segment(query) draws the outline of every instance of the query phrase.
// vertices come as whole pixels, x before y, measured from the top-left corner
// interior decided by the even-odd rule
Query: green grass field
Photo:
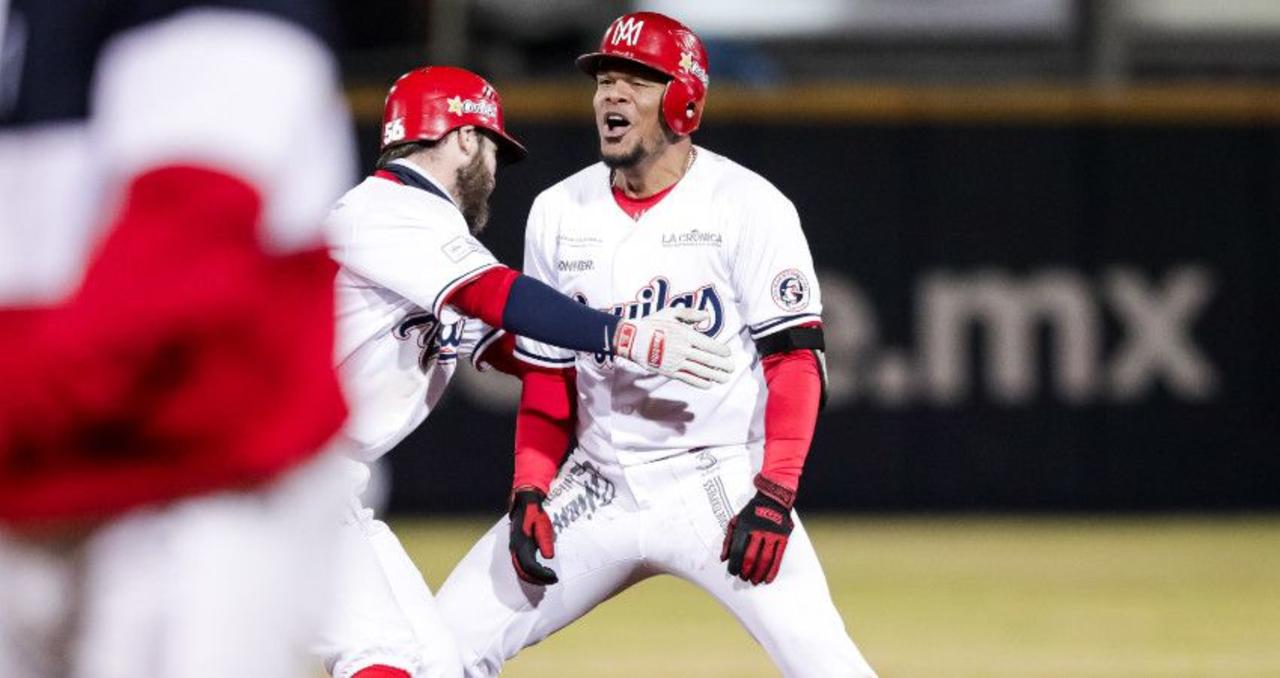
[[[881,677],[1243,677],[1280,677],[1280,516],[1115,518],[884,518],[812,517],[806,521],[848,629]],[[665,577],[644,582],[596,609],[587,617],[513,660],[503,674],[512,678],[543,678],[639,676],[741,678],[776,676],[764,653],[715,601],[683,581]],[[392,523],[434,590],[473,541],[489,526],[486,520],[401,520]]]

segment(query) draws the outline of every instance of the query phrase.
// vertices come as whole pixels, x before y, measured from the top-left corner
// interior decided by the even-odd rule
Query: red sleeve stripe
[[[486,267],[478,273],[453,285],[442,294],[443,302],[439,305],[450,304],[466,315],[479,319],[492,327],[499,328],[503,326],[503,318],[512,286],[520,274],[511,268],[497,264]]]
[[[459,276],[445,286],[438,294],[432,306],[431,311],[438,318],[444,305],[453,303],[451,298],[458,289],[475,280],[490,269],[507,268],[498,262],[491,262],[482,265]],[[477,313],[472,313],[459,307],[460,311],[469,316],[479,318],[494,326],[501,326],[500,314],[498,322],[491,322]]]

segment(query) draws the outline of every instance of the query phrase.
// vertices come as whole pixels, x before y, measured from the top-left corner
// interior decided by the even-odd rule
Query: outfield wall
[[[1176,88],[1134,91],[833,89],[815,86],[764,94],[732,90],[711,101],[698,143],[736,159],[771,180],[797,204],[822,278],[832,391],[803,482],[802,506],[826,509],[1188,509],[1280,506],[1280,385],[1280,91]],[[393,455],[395,508],[406,510],[492,509],[503,504],[510,467],[512,391],[468,376],[459,383],[442,411]],[[509,88],[510,127],[530,147],[531,159],[500,174],[492,225],[484,237],[503,260],[518,265],[525,211],[536,192],[595,159],[587,87]],[[366,150],[374,145],[376,101],[368,90],[353,93]]]

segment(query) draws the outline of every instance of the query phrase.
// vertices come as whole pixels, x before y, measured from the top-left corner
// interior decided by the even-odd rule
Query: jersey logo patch
[[[559,233],[557,236],[557,244],[562,247],[575,248],[584,247],[598,247],[603,245],[603,239],[595,236]]]
[[[558,272],[586,272],[595,270],[595,264],[594,260],[588,259],[580,259],[578,260],[558,260],[556,266]]]
[[[772,298],[779,307],[788,311],[801,311],[809,305],[810,293],[810,286],[806,276],[797,269],[786,269],[774,277],[772,284]]]
[[[714,285],[706,285],[689,292],[671,292],[671,284],[665,277],[658,277],[636,292],[635,300],[614,305],[606,310],[621,318],[628,319],[642,318],[669,307],[681,307],[707,311],[712,317],[708,326],[695,328],[706,336],[715,337],[723,327],[724,323],[723,303]]]
[[[473,237],[469,235],[462,235],[454,238],[441,247],[441,251],[448,257],[451,262],[458,263],[472,253],[483,250],[483,245]]]
[[[716,232],[701,231],[695,228],[685,232],[675,233],[663,233],[662,238],[662,246],[667,247],[707,246],[720,247],[723,243],[723,234]]]
[[[670,281],[663,277],[657,277],[636,293],[635,300],[614,305],[603,310],[623,319],[638,319],[669,307],[681,307],[707,311],[711,316],[710,321],[703,326],[695,327],[699,332],[709,337],[715,337],[725,327],[724,306],[719,294],[713,285],[705,285],[692,291],[672,293]],[[598,352],[593,356],[597,365],[604,365],[610,361],[611,357]],[[582,304],[590,305],[588,299],[582,293],[574,293],[572,298]]]
[[[424,373],[428,373],[437,362],[446,362],[456,359],[457,350],[462,341],[464,320],[451,324],[443,324],[431,313],[423,311],[408,315],[392,329],[392,334],[397,340],[408,341],[416,339],[417,346],[421,349],[419,357],[419,368]]]

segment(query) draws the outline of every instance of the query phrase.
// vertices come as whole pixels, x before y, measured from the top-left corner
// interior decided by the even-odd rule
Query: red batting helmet
[[[689,135],[699,127],[709,83],[707,54],[702,42],[688,27],[663,14],[651,12],[637,12],[624,15],[615,20],[605,32],[598,51],[582,55],[576,61],[578,67],[591,76],[602,68],[602,63],[610,59],[619,59],[636,63],[657,71],[670,78],[663,95],[662,106],[663,119],[672,131],[680,135]]]
[[[423,140],[437,141],[454,129],[469,125],[488,130],[498,141],[499,153],[504,160],[512,162],[522,159],[527,153],[526,149],[505,131],[501,101],[495,89],[483,78],[465,69],[445,66],[430,66],[412,70],[399,78],[388,92],[384,110],[381,147],[383,151],[397,145]]]

